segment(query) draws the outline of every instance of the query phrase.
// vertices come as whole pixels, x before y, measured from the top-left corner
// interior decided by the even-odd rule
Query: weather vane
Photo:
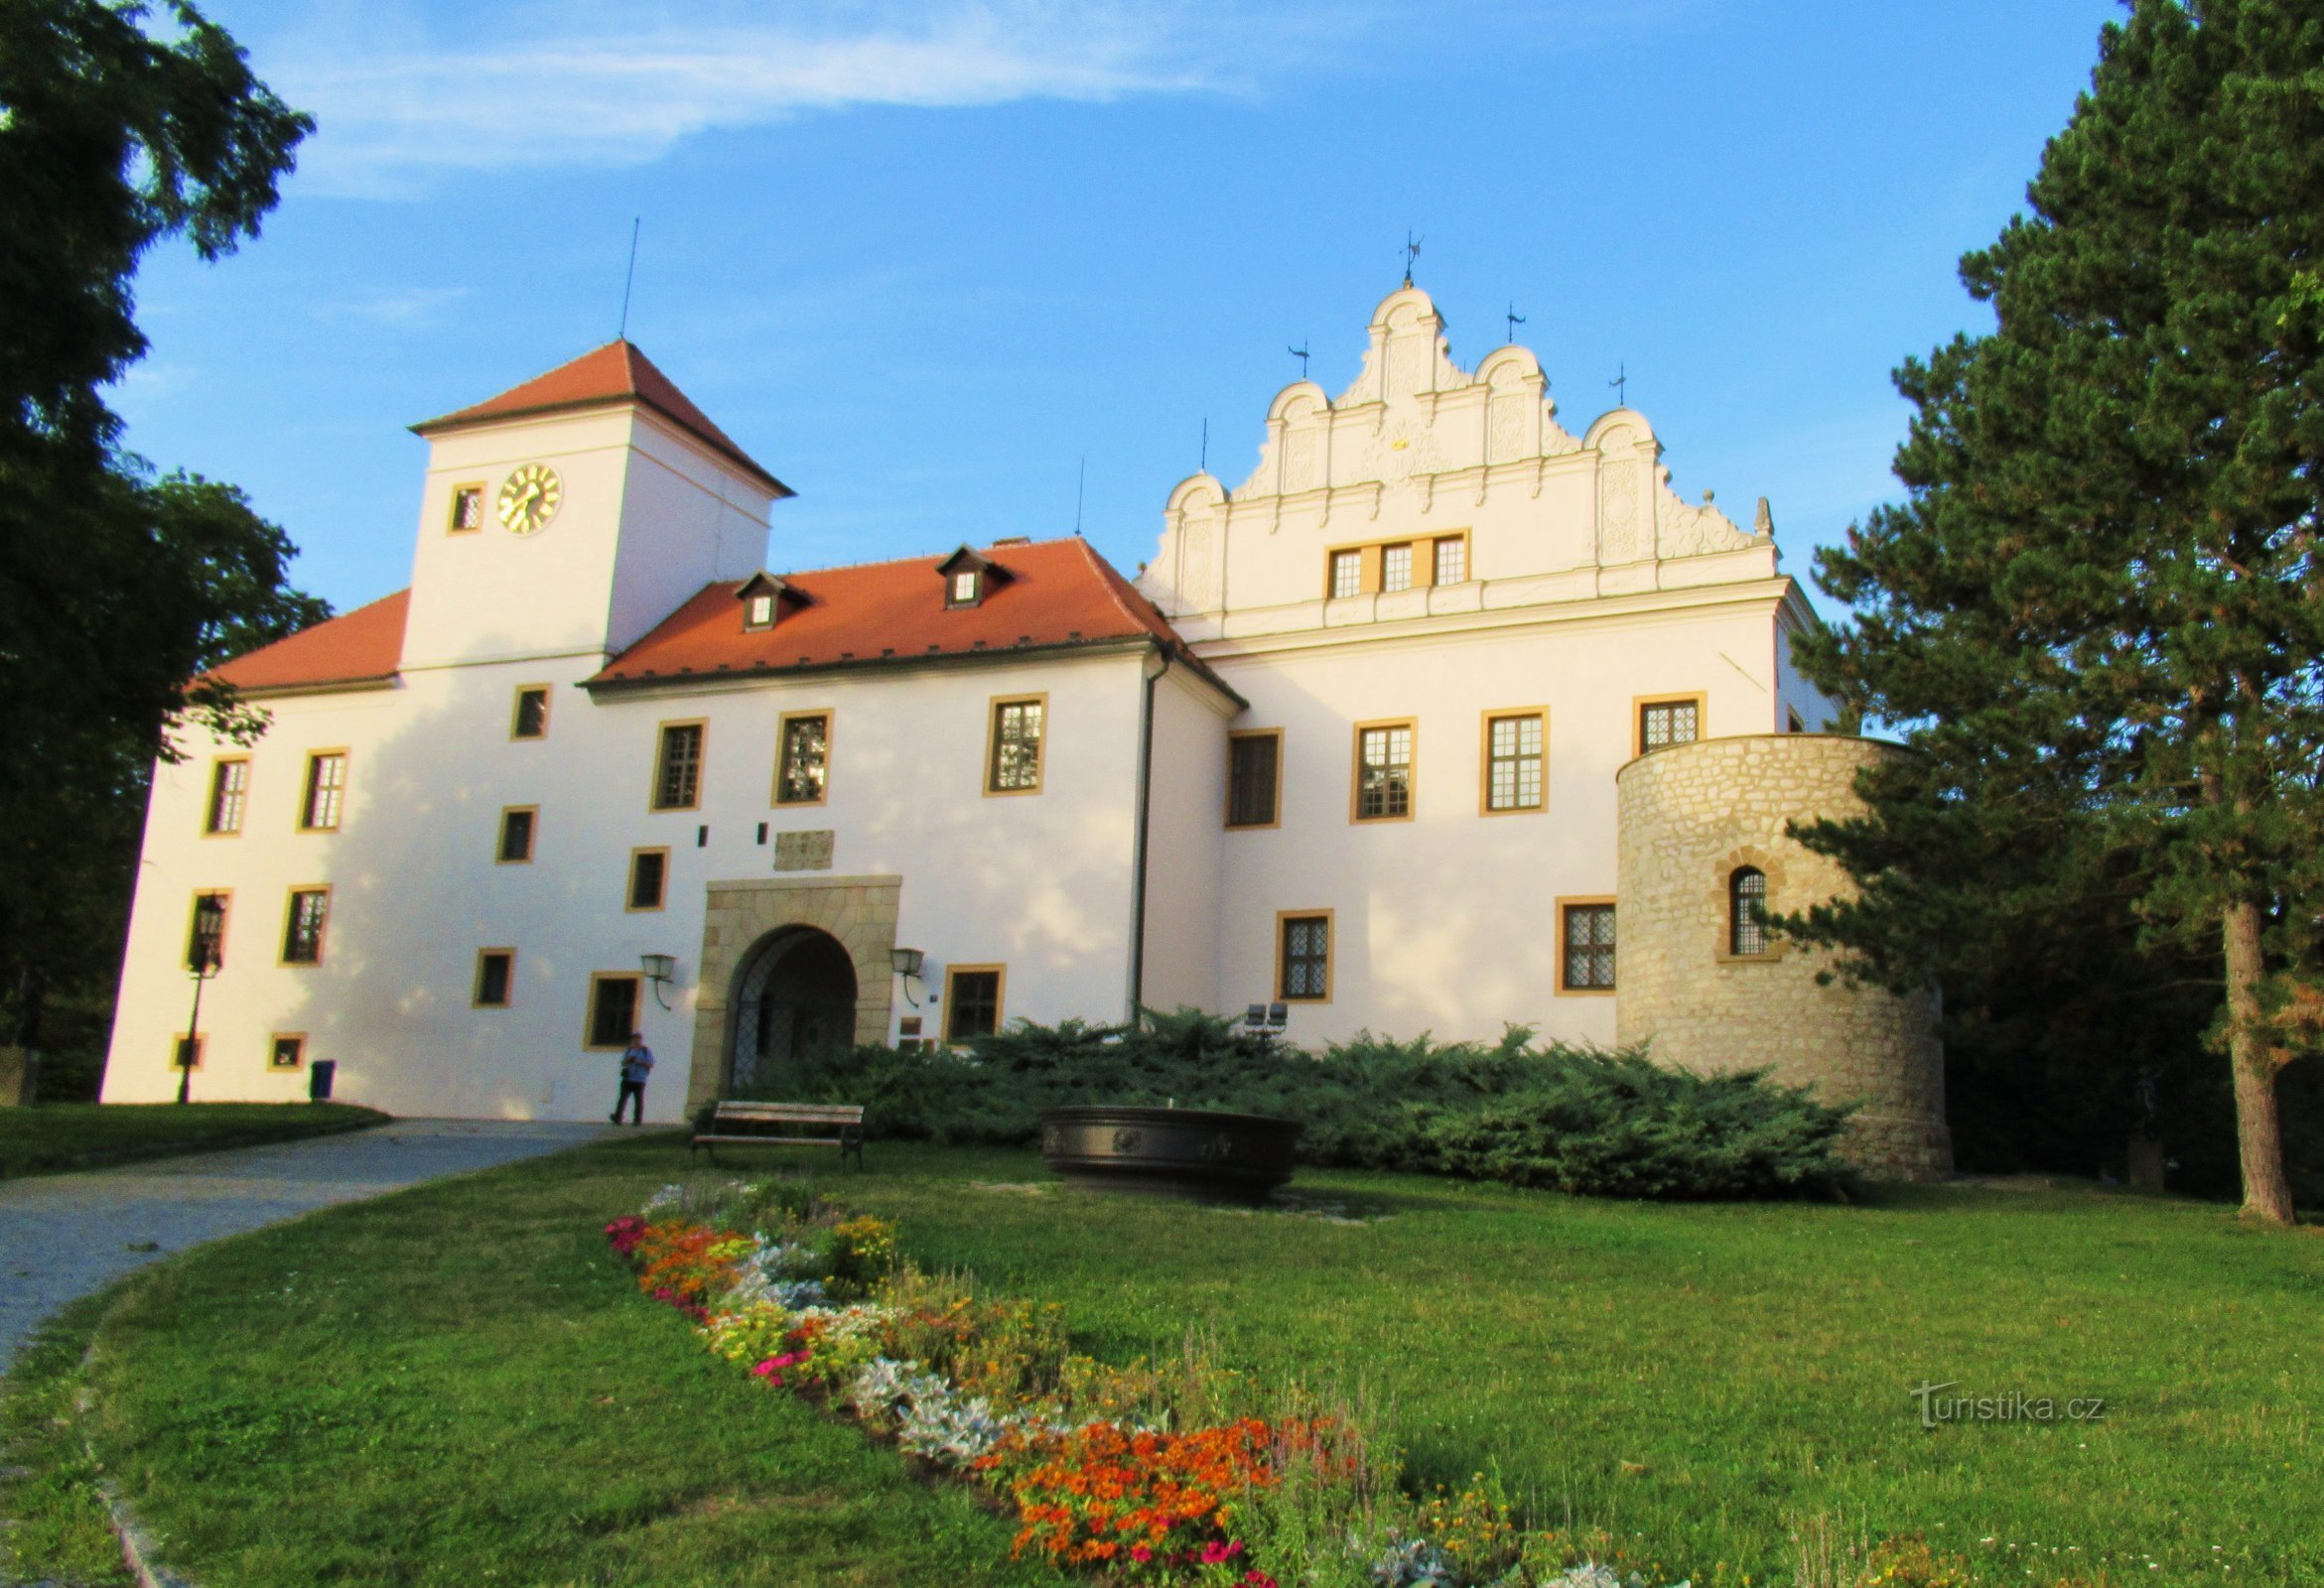
[[[1301,381],[1306,380],[1308,372],[1309,348],[1302,344],[1298,346],[1290,346],[1286,349],[1294,356],[1298,357],[1301,364]]]
[[[1407,241],[1402,250],[1405,256],[1404,286],[1408,288],[1413,287],[1413,267],[1422,249],[1424,238],[1416,238],[1408,228]]]
[[[1618,367],[1617,377],[1607,383],[1609,387],[1617,390],[1617,404],[1626,408],[1626,361]]]
[[[1516,328],[1527,323],[1526,317],[1516,314],[1512,300],[1504,319],[1509,327],[1507,338],[1509,343],[1514,344]]]

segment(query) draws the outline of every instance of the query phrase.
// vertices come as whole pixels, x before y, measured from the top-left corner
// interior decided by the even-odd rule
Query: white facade
[[[920,978],[857,990],[870,1036],[939,1035],[946,966],[1001,967],[1003,1018],[1120,1020],[1133,1003],[1229,1009],[1281,995],[1282,914],[1329,912],[1329,997],[1292,1000],[1294,1041],[1375,1032],[1491,1038],[1512,1021],[1567,1039],[1612,1042],[1616,992],[1561,989],[1560,903],[1615,895],[1617,769],[1636,754],[1643,701],[1692,701],[1705,736],[1823,728],[1831,708],[1790,669],[1787,636],[1817,620],[1779,562],[1764,512],[1754,533],[1669,492],[1648,421],[1617,409],[1576,437],[1560,428],[1531,353],[1506,347],[1461,372],[1427,295],[1408,287],[1381,304],[1363,375],[1335,401],[1304,381],[1276,397],[1256,473],[1233,491],[1200,474],[1170,493],[1160,550],[1140,582],[1178,637],[1117,602],[1126,629],[928,656],[874,635],[837,661],[614,678],[611,667],[689,621],[743,625],[710,592],[767,567],[767,483],[650,404],[613,402],[433,427],[403,646],[384,683],[250,692],[274,723],[248,751],[189,735],[190,760],[157,769],[106,1086],[108,1102],[169,1098],[194,986],[183,965],[196,895],[230,893],[223,968],[204,991],[197,1099],[304,1097],[305,1069],[269,1067],[274,1036],[303,1035],[303,1060],[336,1060],[339,1096],[408,1114],[587,1119],[611,1106],[613,1057],[586,1042],[593,975],[636,973],[641,955],[672,955],[679,976],[640,1015],[662,1063],[647,1116],[672,1121],[738,1037],[729,987],[699,987],[698,967],[736,962],[707,906],[712,885],[776,876],[785,832],[825,847],[798,879],[854,901],[859,968],[903,945],[926,954]],[[453,493],[544,463],[563,483],[559,511],[538,533],[448,532]],[[1487,809],[1487,718],[1540,713],[1546,797],[1536,809]],[[1038,792],[988,793],[995,699],[1045,699]],[[772,799],[781,719],[799,711],[829,714],[828,789],[809,809]],[[1410,730],[1409,813],[1357,819],[1359,724]],[[1228,827],[1230,736],[1281,730],[1276,821]],[[683,811],[649,808],[660,725],[705,725],[700,798]],[[347,792],[336,832],[298,829],[307,755],[343,750]],[[291,891],[331,888],[321,962],[281,965]],[[214,756],[249,754],[249,789],[238,834],[205,835]],[[624,908],[636,849],[669,850],[664,907]],[[514,951],[508,1006],[474,1007],[478,953]],[[532,860],[496,860],[502,811],[537,809]],[[510,736],[516,690],[551,688],[546,734]],[[944,605],[935,557],[880,578]],[[1359,594],[1332,599],[1333,553],[1351,549]],[[1413,547],[1413,587],[1394,587],[1397,545]],[[1438,540],[1461,549],[1436,584]]]

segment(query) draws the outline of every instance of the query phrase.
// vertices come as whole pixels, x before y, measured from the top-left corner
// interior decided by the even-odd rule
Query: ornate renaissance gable
[[[1208,472],[1190,476],[1170,493],[1160,552],[1145,574],[1142,586],[1173,619],[1327,601],[1328,558],[1333,549],[1465,535],[1458,584],[1580,575],[1527,599],[1555,599],[1769,576],[1774,572],[1772,525],[1763,501],[1753,530],[1742,529],[1708,501],[1690,504],[1672,492],[1660,443],[1646,417],[1624,406],[1600,415],[1579,438],[1564,428],[1537,357],[1521,345],[1500,346],[1467,372],[1451,358],[1442,318],[1426,292],[1408,285],[1389,295],[1373,315],[1361,373],[1335,400],[1313,380],[1291,383],[1270,404],[1257,467],[1232,491]],[[1662,571],[1662,564],[1722,556],[1734,566]],[[1446,595],[1418,603],[1434,612],[1460,598]],[[1375,579],[1364,595],[1399,596]]]

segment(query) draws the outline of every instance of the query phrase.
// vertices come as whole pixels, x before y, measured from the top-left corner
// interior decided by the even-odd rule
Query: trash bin
[[[310,1102],[330,1101],[332,1094],[336,1071],[336,1060],[320,1059],[311,1062],[309,1069],[310,1079]]]

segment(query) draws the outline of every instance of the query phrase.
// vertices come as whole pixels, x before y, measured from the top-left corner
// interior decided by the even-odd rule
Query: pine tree
[[[2007,956],[2010,913],[2103,871],[2158,956],[2215,951],[2224,969],[2215,1033],[2232,1066],[2246,1209],[2277,1224],[2294,1217],[2275,1103],[2278,1072],[2324,1039],[2324,565],[2317,542],[2324,457],[2324,0],[2130,0],[2128,18],[2105,29],[2091,87],[2046,150],[2024,212],[1961,267],[1971,295],[1993,306],[1995,329],[1905,363],[1897,384],[1918,411],[1895,464],[1909,499],[1878,510],[1819,562],[1819,584],[1857,610],[1856,622],[1803,648],[1809,673],[1861,711],[1905,728],[1927,759],[1869,780],[1873,816],[1802,835],[1846,860],[1867,885],[1861,903],[1817,913],[1806,932],[1854,949],[1857,966],[1897,984],[1968,953]]]

